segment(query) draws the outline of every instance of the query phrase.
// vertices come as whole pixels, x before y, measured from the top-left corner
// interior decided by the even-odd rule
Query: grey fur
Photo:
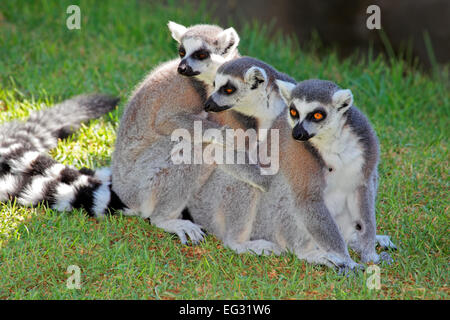
[[[292,96],[298,98],[303,99],[307,102],[317,101],[321,103],[327,104],[331,103],[331,97],[336,91],[340,89],[336,84],[330,81],[326,81],[317,79],[312,79],[310,80],[306,80],[299,83],[292,92]]]
[[[356,106],[352,106],[345,114],[346,118],[346,125],[348,125],[357,136],[359,138],[359,142],[363,145],[364,152],[364,156],[365,160],[363,169],[364,175],[367,179],[372,175],[373,171],[377,166],[379,161],[379,143],[376,134],[367,118]]]
[[[221,46],[218,41],[217,36],[224,30],[220,27],[215,25],[206,25],[197,25],[190,27],[180,40],[182,41],[188,38],[195,38],[200,39],[211,47],[215,48],[214,52],[220,55],[224,55],[228,53],[232,48],[239,40],[238,38],[232,37],[225,46]]]
[[[197,38],[203,41],[212,46],[217,46],[216,40],[219,33],[223,31],[223,28],[220,27],[216,25],[198,24],[200,25],[195,25],[190,27],[182,37],[181,39],[182,41],[186,39],[187,38]]]
[[[295,82],[295,80],[289,76],[277,70],[271,66],[259,60],[252,57],[244,56],[237,61],[233,61],[233,63],[225,63],[219,68],[217,72],[223,74],[230,75],[242,79],[244,78],[244,75],[247,70],[255,66],[264,69],[269,77],[269,84],[272,84],[274,89],[278,89],[276,83],[273,83],[275,79],[290,82]]]
[[[223,56],[227,54],[236,46],[240,39],[235,34],[231,34],[231,38],[227,42],[222,44],[218,38],[219,34],[224,31],[221,27],[214,25],[208,25],[202,24],[190,27],[182,37],[181,42],[189,38],[199,39],[209,46],[210,48],[214,48],[214,53],[218,54]]]

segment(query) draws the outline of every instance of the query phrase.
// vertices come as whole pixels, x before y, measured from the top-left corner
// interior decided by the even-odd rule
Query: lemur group
[[[68,213],[74,209],[83,209],[89,216],[100,217],[112,214],[135,215],[148,219],[154,225],[176,235],[183,244],[197,245],[205,238],[205,231],[222,241],[224,245],[238,253],[267,254],[279,255],[289,251],[310,263],[325,265],[343,272],[363,269],[365,264],[393,261],[387,250],[396,248],[388,235],[377,235],[375,205],[378,183],[379,143],[376,135],[366,116],[355,106],[352,92],[328,80],[310,79],[298,82],[265,62],[252,57],[241,56],[238,50],[240,39],[235,29],[203,24],[188,27],[169,21],[168,27],[173,38],[178,44],[178,57],[154,68],[134,90],[129,99],[121,118],[110,168],[92,169],[79,169],[56,162],[48,153],[62,139],[72,134],[85,121],[99,117],[116,107],[118,99],[102,94],[78,96],[34,113],[26,120],[3,123],[0,127],[0,202],[12,201],[25,206],[33,206],[43,202],[50,208]],[[194,136],[194,124],[200,122],[204,129],[214,129],[225,137],[226,130],[235,129],[233,139],[203,135],[192,147],[193,153],[198,146],[207,148],[219,144],[233,147],[231,157],[250,158],[251,151],[277,144],[279,167],[274,174],[264,174],[267,165],[256,161],[190,164],[173,162],[174,146],[180,141],[174,141],[171,133],[180,128]],[[256,142],[245,138],[246,132],[251,129],[259,133]],[[355,251],[361,261],[355,262],[349,254],[349,248]],[[242,138],[246,144],[233,143]],[[183,219],[188,211],[190,219]]]

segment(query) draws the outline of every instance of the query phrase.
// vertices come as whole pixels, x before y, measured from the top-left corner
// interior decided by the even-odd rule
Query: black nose
[[[212,97],[208,98],[206,102],[205,101],[204,109],[207,113],[208,112],[214,111],[216,105],[218,105],[210,98]]]
[[[185,62],[181,62],[179,65],[177,70],[179,74],[185,75],[192,72],[192,70]]]
[[[219,112],[224,111],[231,108],[232,107],[227,105],[223,106],[219,106],[212,98],[213,97],[209,97],[205,103],[204,108],[205,111],[210,112]]]
[[[177,68],[178,73],[182,74],[186,72],[186,65],[181,65],[181,64],[178,66],[178,70]]]
[[[187,63],[187,60],[182,59],[177,69],[178,73],[182,75],[187,77],[191,77],[199,75],[201,73],[198,71],[194,71],[191,66]]]
[[[294,128],[292,132],[292,135],[294,139],[302,141],[306,141],[312,137],[309,134],[303,127],[303,125],[298,123]]]

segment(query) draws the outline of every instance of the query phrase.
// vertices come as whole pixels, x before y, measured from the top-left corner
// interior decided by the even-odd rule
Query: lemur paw
[[[376,242],[382,249],[386,250],[390,249],[391,250],[397,250],[397,249],[396,245],[392,242],[389,236],[385,235],[376,235]]]
[[[337,268],[339,276],[340,275],[346,275],[350,273],[350,272],[359,273],[360,271],[364,271],[365,267],[364,266],[359,264],[354,261],[349,257],[342,257],[335,254],[328,254],[325,258],[325,264],[329,266],[333,266]]]
[[[380,256],[380,262],[384,262],[388,264],[389,265],[391,265],[393,262],[393,260],[389,253],[385,252],[381,252],[379,256]]]
[[[389,266],[393,261],[389,253],[385,252],[378,254],[375,252],[370,252],[372,253],[364,254],[366,253],[361,254],[361,259],[363,263],[367,263],[371,262],[375,264],[379,264],[383,262],[387,263]]]
[[[200,226],[195,224],[190,221],[185,221],[189,223],[182,225],[180,225],[179,228],[176,233],[180,239],[181,243],[183,244],[187,244],[187,240],[186,235],[188,236],[190,240],[193,245],[199,244],[203,240],[205,235]]]
[[[192,221],[177,219],[171,219],[173,220],[168,220],[160,222],[153,223],[158,227],[163,229],[168,232],[176,234],[179,238],[182,244],[188,244],[188,237],[194,245],[199,243],[203,240],[205,235],[200,226],[191,222]]]
[[[365,267],[363,265],[356,263],[352,261],[352,263],[346,264],[342,264],[337,266],[339,275],[343,275],[347,276],[350,274],[359,274],[359,273],[364,271],[365,269]]]

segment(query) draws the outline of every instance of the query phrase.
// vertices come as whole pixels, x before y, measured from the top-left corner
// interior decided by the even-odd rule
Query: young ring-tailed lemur
[[[175,129],[185,128],[194,137],[194,121],[201,121],[203,129],[214,128],[222,129],[225,122],[229,125],[233,125],[233,119],[225,116],[207,120],[207,115],[203,110],[206,95],[211,90],[216,70],[223,62],[234,59],[239,55],[237,49],[239,38],[235,30],[231,28],[224,30],[218,26],[208,25],[196,25],[188,28],[170,21],[168,26],[174,39],[179,43],[179,58],[166,62],[152,71],[135,90],[130,99],[121,120],[112,161],[112,187],[129,209],[124,214],[137,215],[150,219],[153,224],[169,232],[176,233],[184,244],[187,240],[187,235],[194,243],[199,241],[204,237],[200,227],[190,221],[181,219],[181,214],[190,199],[212,173],[217,165],[173,164],[171,154],[176,142],[171,140],[171,135]],[[261,179],[258,166],[227,166],[231,170],[239,168],[238,176],[248,180]]]
[[[215,90],[206,102],[205,109],[211,112],[222,112],[226,110],[233,110],[254,118],[258,129],[267,128],[278,130],[280,139],[279,144],[280,153],[278,174],[273,175],[268,191],[249,201],[247,193],[236,191],[242,182],[226,183],[216,183],[211,177],[189,206],[193,220],[224,241],[224,244],[238,252],[277,253],[288,250],[292,251],[301,259],[305,259],[309,262],[335,266],[342,270],[354,269],[360,266],[350,258],[345,242],[325,203],[323,192],[326,187],[321,165],[317,154],[313,152],[307,143],[301,145],[292,138],[292,134],[284,115],[286,105],[279,92],[276,80],[295,81],[261,61],[246,56],[226,63],[218,69],[215,80]],[[266,143],[273,141],[267,137]],[[276,134],[271,130],[268,135]],[[265,142],[260,140],[259,146]]]
[[[380,258],[375,250],[375,242],[386,248],[396,248],[387,236],[376,235],[375,203],[378,177],[377,168],[379,160],[379,144],[375,133],[366,117],[353,104],[353,96],[351,91],[347,89],[342,89],[333,82],[321,80],[306,80],[295,85],[289,82],[277,81],[281,93],[286,103],[289,107],[288,121],[291,126],[293,138],[302,141],[308,141],[317,151],[324,162],[326,186],[324,193],[326,204],[340,228],[345,240],[351,248],[360,254],[363,262],[378,262]],[[383,252],[382,259],[390,260],[389,254]]]
[[[46,153],[56,147],[58,140],[69,136],[79,127],[80,123],[99,117],[111,111],[117,104],[118,98],[102,95],[89,95],[76,97],[65,101],[54,107],[35,112],[25,122],[17,121],[5,123],[0,126],[0,202],[15,200],[21,205],[36,205],[44,201],[53,209],[69,211],[73,209],[84,208],[90,216],[100,216],[108,213],[110,209],[121,209],[125,207],[116,195],[110,189],[110,175],[106,170],[94,171],[87,169],[78,170],[58,163]]]

